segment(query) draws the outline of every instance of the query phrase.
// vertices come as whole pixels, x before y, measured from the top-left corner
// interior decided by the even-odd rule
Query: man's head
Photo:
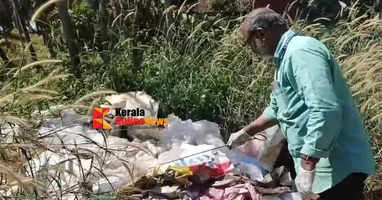
[[[288,28],[287,22],[277,13],[271,9],[267,8],[259,8],[254,10],[244,17],[240,28],[246,42],[252,49],[256,53],[258,53],[265,58],[273,57],[275,50],[280,39],[282,35]]]

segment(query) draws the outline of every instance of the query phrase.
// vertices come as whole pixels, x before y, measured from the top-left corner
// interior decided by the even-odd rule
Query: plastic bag
[[[92,187],[92,191],[96,194],[100,194],[110,192],[114,192],[114,191],[122,186],[127,183],[124,180],[119,177],[115,176],[109,176],[109,177],[98,180]]]
[[[244,174],[251,178],[252,180],[263,181],[264,179],[265,174],[269,173],[268,172],[264,165],[255,159],[246,155],[239,151],[231,150],[230,150],[225,151],[225,152],[227,156],[231,161],[231,162],[236,170],[237,170],[242,174]]]
[[[273,126],[273,127],[266,129],[263,134],[266,136],[266,140],[256,140],[258,139],[251,140],[240,146],[238,148],[241,152],[249,156],[254,158],[260,162],[264,168],[268,170],[268,171],[272,171],[274,164],[280,153],[283,143],[284,137],[281,130],[278,126]]]
[[[212,177],[218,177],[224,175],[229,171],[233,169],[231,162],[228,158],[222,151],[217,150],[209,151],[205,151],[215,148],[211,145],[198,145],[198,146],[186,144],[181,144],[181,145],[159,155],[158,161],[158,165],[170,166],[174,165],[183,166],[187,166],[194,174],[199,175],[201,179],[206,180]]]
[[[271,169],[269,167],[256,160],[256,157],[250,157],[239,151],[232,151],[225,147],[217,124],[215,123],[204,120],[195,122],[188,120],[183,121],[175,116],[169,116],[169,126],[165,131],[163,141],[168,147],[173,147],[170,151],[160,155],[159,159],[161,162],[183,158],[171,163],[176,165],[189,166],[193,172],[197,172],[208,180],[208,176],[217,177],[225,174],[235,167],[240,170],[241,173],[245,173],[254,180],[263,180],[264,175]],[[214,149],[214,147],[224,147],[218,150],[203,152],[207,150]],[[195,155],[190,157],[182,158],[202,151],[203,153]],[[249,149],[249,155],[253,155],[254,153],[250,154],[252,149]],[[274,139],[270,141],[274,143]]]
[[[195,122],[192,122],[192,120],[187,120],[183,121],[179,118],[173,115],[169,115],[169,126],[165,129],[164,134],[163,142],[166,146],[171,148],[178,147],[183,143],[194,145],[199,145],[206,144],[211,145],[215,147],[222,146],[225,144],[222,139],[218,125],[215,123],[204,120]]]
[[[103,135],[99,132],[91,128],[82,120],[83,116],[79,115],[74,112],[69,110],[64,112],[61,118],[50,119],[40,128],[39,133],[43,144],[51,145],[49,149],[56,150],[53,152],[49,151],[43,152],[36,158],[29,161],[32,171],[27,170],[28,175],[33,174],[43,174],[47,171],[53,176],[60,176],[61,183],[59,185],[54,182],[46,189],[50,192],[60,195],[57,191],[62,190],[74,197],[71,193],[79,190],[78,183],[85,173],[89,175],[87,181],[93,186],[93,192],[97,193],[110,192],[121,187],[121,186],[130,184],[146,174],[150,167],[155,163],[157,155],[161,152],[163,148],[157,145],[156,141],[149,140],[138,142],[128,142],[127,140],[108,135]],[[56,167],[51,166],[58,166],[65,171],[56,175]]]

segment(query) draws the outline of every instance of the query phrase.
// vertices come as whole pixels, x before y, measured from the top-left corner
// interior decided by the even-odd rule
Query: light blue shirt
[[[288,31],[281,37],[274,55],[277,69],[276,78],[270,104],[264,111],[266,118],[277,120],[288,142],[288,148],[294,160],[297,173],[301,162],[300,153],[321,159],[316,166],[315,179],[313,185],[313,192],[320,193],[330,188],[341,181],[352,172],[360,172],[371,174],[375,173],[375,162],[369,142],[369,138],[365,132],[362,120],[342,72],[334,57],[330,53],[323,43],[311,37],[297,35],[291,39],[282,58],[282,48],[288,39],[294,35],[294,31]]]

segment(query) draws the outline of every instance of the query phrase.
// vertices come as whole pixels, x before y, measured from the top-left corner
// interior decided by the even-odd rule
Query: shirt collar
[[[279,41],[274,54],[274,60],[276,64],[276,67],[278,67],[278,64],[280,61],[281,56],[282,48],[286,43],[289,40],[287,39],[294,36],[295,32],[291,30],[289,30],[287,31],[281,36],[280,41]]]

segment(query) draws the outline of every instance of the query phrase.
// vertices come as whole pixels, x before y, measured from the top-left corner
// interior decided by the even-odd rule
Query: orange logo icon
[[[104,116],[109,112],[110,108],[94,108],[92,113],[93,121],[92,119],[93,128],[96,129],[112,129],[112,127],[109,123],[104,120]]]

